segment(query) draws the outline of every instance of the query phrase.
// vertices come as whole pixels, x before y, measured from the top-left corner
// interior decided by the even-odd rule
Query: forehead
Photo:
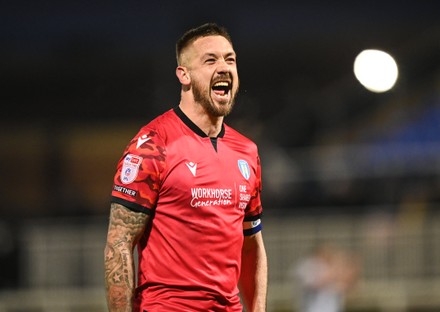
[[[192,52],[197,56],[202,56],[206,54],[217,54],[234,53],[232,45],[225,37],[221,36],[207,36],[205,37],[201,37],[195,40],[192,45]]]

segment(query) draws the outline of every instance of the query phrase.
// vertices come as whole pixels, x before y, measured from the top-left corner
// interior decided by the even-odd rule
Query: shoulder
[[[173,126],[176,120],[177,120],[177,116],[173,110],[174,109],[171,109],[154,118],[141,128],[141,131],[154,130],[157,132],[166,131],[169,127]]]
[[[159,151],[163,154],[166,146],[167,138],[169,132],[170,132],[169,128],[174,127],[172,126],[176,123],[172,120],[175,119],[175,114],[171,109],[160,115],[156,117],[140,128],[137,133],[133,136],[126,149],[126,152],[137,154],[154,154]]]
[[[246,136],[235,129],[225,124],[224,123],[225,131],[225,139],[229,141],[235,142],[237,144],[246,148],[249,152],[256,153],[258,152],[258,148],[256,143],[252,140]]]
[[[165,142],[168,135],[176,125],[177,117],[173,110],[171,109],[156,117],[141,128],[134,138],[134,140],[138,140],[143,137],[146,139],[148,136],[148,140],[157,141],[158,144],[160,141]]]

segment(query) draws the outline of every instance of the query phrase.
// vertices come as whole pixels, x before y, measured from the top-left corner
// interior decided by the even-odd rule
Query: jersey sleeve
[[[162,175],[165,165],[166,153],[165,144],[158,134],[153,130],[149,130],[144,128],[131,140],[118,163],[113,185],[111,201],[117,203],[121,204],[134,211],[151,214],[157,203],[159,189]]]
[[[256,176],[255,183],[249,203],[246,210],[243,225],[243,232],[245,236],[251,235],[256,233],[262,230],[262,226],[261,219],[262,211],[261,194],[262,188],[261,169],[261,165],[259,156],[257,154],[256,161],[255,174]]]

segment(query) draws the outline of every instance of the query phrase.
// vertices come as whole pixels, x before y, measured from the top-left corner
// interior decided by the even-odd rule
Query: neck
[[[189,105],[185,104],[182,100],[179,105],[180,108],[187,117],[204,132],[207,136],[212,137],[217,137],[220,132],[221,131],[224,117],[223,116],[219,117],[212,116],[208,114],[204,108],[200,105],[196,103]]]

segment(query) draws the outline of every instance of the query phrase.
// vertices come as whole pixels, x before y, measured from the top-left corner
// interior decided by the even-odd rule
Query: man
[[[232,109],[239,84],[235,54],[230,36],[224,28],[210,23],[187,31],[176,44],[177,63],[176,74],[181,84],[181,100],[178,106],[158,117],[141,129],[128,145],[118,165],[114,181],[107,241],[105,249],[105,274],[108,306],[110,311],[242,311],[244,306],[248,312],[265,311],[267,286],[267,259],[261,231],[261,169],[256,145],[224,123],[224,118]],[[136,245],[138,253],[137,287],[135,287],[135,269],[133,252]]]
[[[337,247],[330,243],[326,242],[319,245],[306,257],[294,267],[293,276],[299,283],[302,289],[302,294],[299,300],[295,300],[295,304],[300,303],[299,311],[304,312],[340,312],[344,310],[346,296],[355,286],[358,280],[359,274],[359,262],[356,255]]]

